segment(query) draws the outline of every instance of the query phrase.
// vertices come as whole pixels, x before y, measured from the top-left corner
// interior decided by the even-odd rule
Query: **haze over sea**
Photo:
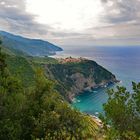
[[[131,85],[132,81],[136,82],[140,82],[140,47],[136,46],[126,47],[121,46],[117,47],[101,47],[97,46],[99,47],[83,47],[81,50],[81,47],[74,47],[76,48],[68,47],[64,47],[66,48],[63,52],[56,55],[58,57],[64,57],[68,56],[79,57],[85,57],[96,61],[96,62],[104,67],[116,75],[116,78],[121,81],[123,81],[118,85],[121,85],[126,86],[128,90],[131,90]],[[107,101],[107,97],[106,90],[108,89],[104,87],[104,88],[97,89],[91,92],[85,92],[76,97],[76,100],[74,101],[72,105],[80,110],[80,111],[95,115],[98,115],[99,112],[103,112],[103,110],[102,105]],[[114,86],[111,86],[107,88],[112,88]]]

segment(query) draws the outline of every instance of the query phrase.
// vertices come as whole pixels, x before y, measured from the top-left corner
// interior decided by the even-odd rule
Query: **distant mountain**
[[[15,35],[4,31],[0,31],[0,38],[2,38],[3,44],[3,46],[7,49],[8,49],[13,52],[13,51],[24,53],[28,55],[35,56],[44,56],[53,55],[57,52],[55,51],[61,51],[63,50],[59,47],[52,44],[47,41],[45,41],[38,39],[31,39],[20,36]]]

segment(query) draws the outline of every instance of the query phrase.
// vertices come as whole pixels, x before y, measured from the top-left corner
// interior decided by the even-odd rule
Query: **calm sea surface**
[[[129,91],[130,90],[131,90],[131,81],[140,82],[140,47],[84,47],[81,49],[80,47],[74,48],[68,47],[68,48],[64,50],[65,51],[57,55],[59,57],[73,56],[76,57],[86,57],[90,59],[94,60],[99,64],[103,66],[114,74],[116,75],[117,79],[122,81],[122,83],[118,85],[123,85],[127,87]],[[100,112],[104,112],[103,111],[102,105],[107,101],[107,96],[106,92],[107,88],[101,88],[95,90],[91,92],[85,92],[76,97],[76,98],[72,105],[80,110],[80,111],[96,115]]]

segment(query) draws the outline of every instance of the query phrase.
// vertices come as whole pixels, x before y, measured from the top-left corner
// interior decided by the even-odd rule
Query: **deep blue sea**
[[[131,83],[132,81],[136,82],[140,82],[140,47],[132,47],[134,46],[128,47],[105,47],[101,47],[97,46],[99,47],[74,47],[76,48],[70,47],[65,47],[66,49],[60,54],[57,55],[63,57],[64,56],[85,57],[96,61],[96,62],[104,67],[110,71],[114,74],[115,74],[117,79],[123,81],[118,85],[121,85],[126,86],[128,90],[131,90]],[[73,102],[72,106],[79,109],[80,111],[95,115],[99,115],[97,114],[103,112],[103,108],[102,106],[107,100],[107,96],[106,92],[107,88],[103,88],[101,88],[95,90],[91,92],[85,92],[76,97],[75,101]],[[109,86],[108,88],[113,88],[113,86]]]

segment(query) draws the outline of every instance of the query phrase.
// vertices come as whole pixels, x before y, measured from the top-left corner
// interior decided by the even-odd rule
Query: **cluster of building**
[[[58,58],[58,61],[61,63],[77,63],[85,60],[87,59],[80,57],[81,58],[76,58],[69,57],[65,58]]]

